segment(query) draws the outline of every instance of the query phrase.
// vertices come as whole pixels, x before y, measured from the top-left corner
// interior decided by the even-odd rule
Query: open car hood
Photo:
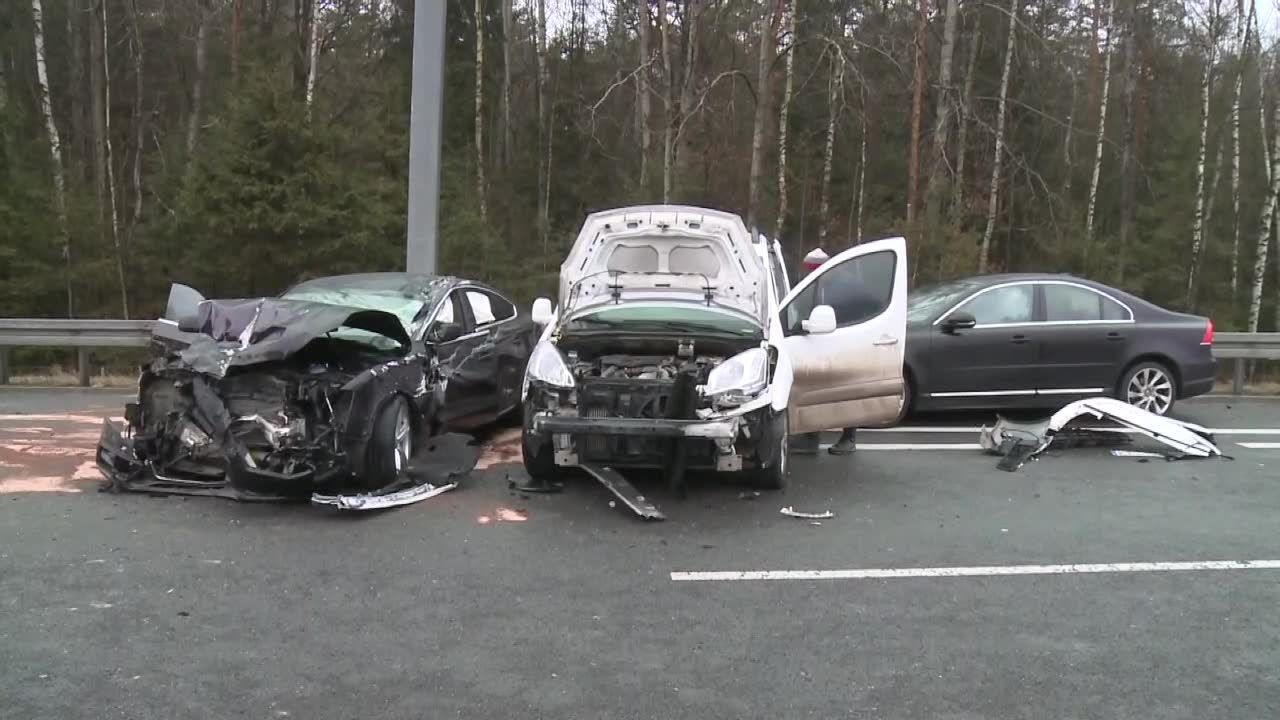
[[[750,234],[738,215],[689,206],[636,206],[590,214],[561,267],[558,307],[577,309],[599,303],[668,297],[704,296],[707,302],[744,312],[763,323],[767,312],[766,275],[753,248]]]
[[[175,286],[166,315],[178,314],[190,307],[190,300],[198,300],[194,315],[188,313],[179,318],[170,317],[155,324],[155,335],[185,347],[178,351],[180,359],[193,370],[220,377],[231,367],[281,360],[300,350],[313,340],[341,327],[363,330],[385,337],[397,344],[403,352],[413,343],[399,318],[388,312],[306,301],[271,298],[212,300],[184,297],[185,302],[175,303],[173,293],[186,292]]]

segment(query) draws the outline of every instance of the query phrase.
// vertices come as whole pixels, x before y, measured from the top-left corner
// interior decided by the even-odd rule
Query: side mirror
[[[547,298],[537,298],[532,305],[531,318],[533,323],[540,326],[544,326],[548,324],[552,321],[554,312],[551,300]]]
[[[963,311],[953,313],[944,320],[941,325],[943,331],[949,333],[964,329],[970,329],[976,326],[976,320],[972,314]]]
[[[429,334],[429,338],[432,342],[439,343],[447,343],[457,339],[462,336],[462,326],[456,323],[436,322]]]
[[[820,335],[832,333],[837,327],[835,314],[833,308],[827,305],[820,305],[813,308],[808,319],[802,322],[802,328],[808,335]]]
[[[164,319],[179,322],[180,329],[187,330],[181,326],[188,316],[195,316],[198,311],[198,305],[206,300],[199,292],[188,286],[177,283],[171,285],[164,315]]]

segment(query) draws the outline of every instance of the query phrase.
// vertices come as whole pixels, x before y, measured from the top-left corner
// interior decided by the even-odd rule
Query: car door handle
[[[884,336],[873,342],[873,346],[890,346],[895,345],[899,342],[899,338]]]
[[[1023,335],[1019,334],[1013,336],[1010,340],[1011,343],[1020,345],[1029,343],[1031,339]]]
[[[1120,341],[1124,339],[1124,335],[1118,332],[1108,332],[1106,337],[1110,341]]]

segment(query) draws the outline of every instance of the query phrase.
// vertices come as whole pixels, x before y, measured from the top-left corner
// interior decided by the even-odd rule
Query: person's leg
[[[814,455],[819,451],[820,434],[816,432],[811,433],[807,433],[791,436],[789,443],[790,451],[795,454],[802,455]]]
[[[855,428],[845,428],[839,440],[834,445],[829,448],[829,453],[837,455],[849,454],[855,452],[856,448]]]

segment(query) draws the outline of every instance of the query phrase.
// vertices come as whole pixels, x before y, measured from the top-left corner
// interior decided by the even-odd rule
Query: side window
[[[460,293],[452,292],[444,301],[427,331],[426,338],[429,342],[446,343],[465,334],[465,318],[460,305]]]
[[[515,308],[512,304],[502,297],[492,293],[483,293],[488,299],[495,321],[503,321],[514,317],[516,313]]]
[[[1003,287],[987,291],[973,298],[958,308],[956,312],[966,312],[974,317],[978,326],[996,324],[1025,323],[1033,320],[1034,294],[1033,285],[1027,284]]]
[[[1080,321],[1127,320],[1130,314],[1117,303],[1091,290],[1073,285],[1045,284],[1046,321]]]
[[[479,290],[466,290],[465,294],[476,328],[482,328],[493,323],[509,319],[515,315],[514,306],[501,297]]]
[[[454,306],[456,299],[456,294],[450,294],[441,307],[435,318],[435,323],[453,323],[457,322]]]
[[[845,327],[862,323],[883,313],[891,302],[894,283],[896,258],[892,251],[881,251],[847,260],[825,272],[786,307],[785,325],[787,334],[796,334],[815,306],[828,305],[834,309],[837,327]]]

